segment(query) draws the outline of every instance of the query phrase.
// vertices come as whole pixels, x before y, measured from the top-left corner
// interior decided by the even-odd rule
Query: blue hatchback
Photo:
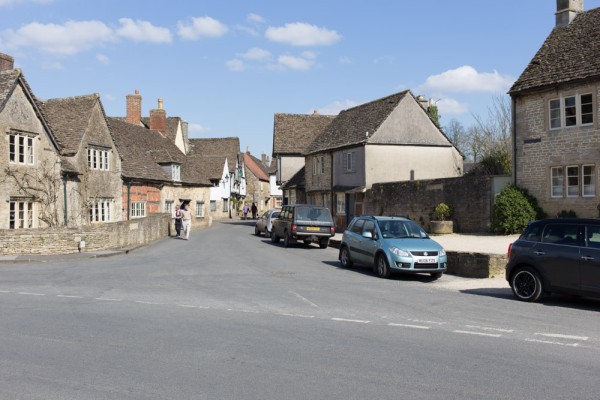
[[[381,278],[389,278],[392,272],[413,273],[429,273],[434,278],[440,278],[447,269],[447,255],[442,246],[430,238],[424,230],[412,220],[401,217],[384,217],[360,216],[353,219],[344,233],[340,248],[339,259],[343,267],[350,268],[354,263],[367,265],[373,267],[374,272]]]

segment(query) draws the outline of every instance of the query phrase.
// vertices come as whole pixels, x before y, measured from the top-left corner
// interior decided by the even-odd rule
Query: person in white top
[[[181,210],[182,218],[182,227],[185,234],[185,235],[184,239],[188,241],[191,228],[192,217],[192,213],[189,208],[189,204],[186,203],[183,210]]]

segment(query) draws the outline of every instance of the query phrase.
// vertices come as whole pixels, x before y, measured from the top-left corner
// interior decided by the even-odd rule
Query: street
[[[125,255],[77,262],[0,264],[0,399],[501,399],[598,399],[597,371],[600,367],[600,301],[562,296],[547,297],[537,304],[515,301],[508,285],[491,287],[479,282],[446,275],[436,282],[427,277],[395,276],[389,280],[378,279],[368,268],[340,269],[335,248],[273,245],[267,238],[254,236],[253,221],[225,221],[204,230],[192,230],[190,240],[166,239]]]

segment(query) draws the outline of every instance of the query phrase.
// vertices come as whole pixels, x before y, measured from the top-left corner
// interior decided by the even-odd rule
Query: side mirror
[[[365,232],[363,232],[362,236],[365,238],[369,239],[373,239],[373,236],[371,232],[367,231]]]

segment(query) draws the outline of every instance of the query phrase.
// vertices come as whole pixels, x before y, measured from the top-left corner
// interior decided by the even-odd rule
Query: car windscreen
[[[419,225],[412,221],[402,220],[379,220],[378,225],[384,239],[385,238],[428,238],[427,234]]]
[[[324,208],[310,207],[296,207],[296,221],[311,221],[328,222],[332,222],[332,218],[328,208]]]

